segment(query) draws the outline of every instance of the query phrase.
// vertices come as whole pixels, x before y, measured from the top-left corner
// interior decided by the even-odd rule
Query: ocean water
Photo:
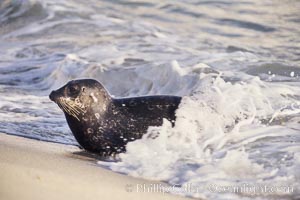
[[[63,114],[55,104],[48,99],[48,94],[70,80],[78,78],[94,78],[102,82],[113,96],[122,97],[161,94],[179,95],[185,97],[178,110],[175,128],[167,121],[160,127],[151,127],[143,138],[129,144],[126,153],[120,155],[121,162],[99,162],[99,166],[132,176],[165,182],[170,186],[168,192],[186,196],[207,199],[300,199],[300,19],[300,2],[296,0],[185,0],[172,1],[144,0],[133,1],[129,0],[0,0],[0,132],[48,141],[69,144],[77,144],[68,127]]]

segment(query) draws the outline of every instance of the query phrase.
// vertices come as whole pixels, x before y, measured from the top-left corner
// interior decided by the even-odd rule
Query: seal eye
[[[68,87],[68,92],[70,95],[74,95],[78,93],[79,91],[79,87],[76,85],[70,85],[72,86]]]

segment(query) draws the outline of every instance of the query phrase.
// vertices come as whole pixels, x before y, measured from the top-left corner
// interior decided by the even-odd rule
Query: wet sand
[[[157,192],[149,192],[141,190],[141,185],[161,184],[143,180],[116,173],[98,166],[93,158],[81,155],[82,151],[74,146],[39,141],[0,133],[0,199],[13,200],[57,199],[107,199],[111,200],[118,199],[126,200],[141,199],[145,200],[152,199],[162,199],[166,200],[177,199],[188,199],[183,197]]]

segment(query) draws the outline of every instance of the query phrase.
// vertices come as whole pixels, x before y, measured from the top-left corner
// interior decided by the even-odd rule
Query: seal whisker
[[[76,118],[80,121],[78,117],[80,113],[83,113],[83,111],[80,111],[77,106],[68,102],[65,102],[66,106],[72,111],[73,111],[76,116]]]
[[[77,105],[74,105],[74,109],[75,107],[79,112],[83,113],[84,111],[82,108]]]
[[[72,115],[72,114],[69,109],[66,105],[65,102],[62,101],[61,104],[63,108],[63,110],[67,112],[68,114]]]
[[[78,114],[85,112],[84,111],[84,110],[77,105],[76,104],[76,103],[70,100],[65,100],[65,103],[73,110]]]
[[[71,112],[69,108],[65,105],[63,101],[58,101],[58,103],[57,103],[62,110],[75,117],[78,119],[77,116],[74,116],[73,112]]]
[[[72,108],[78,112],[78,115],[80,113],[84,113],[84,111],[76,105],[75,104]]]
[[[70,103],[66,101],[65,103],[68,107],[68,108],[74,112],[76,114],[80,114],[80,111],[79,111]]]
[[[66,112],[70,115],[74,117],[79,121],[80,121],[80,120],[77,114],[75,113],[74,112],[71,108],[65,101],[61,101],[61,104]]]
[[[74,102],[72,101],[69,101],[65,102],[69,104],[68,105],[75,109],[77,109],[75,110],[79,113],[83,113],[84,111],[81,107]]]

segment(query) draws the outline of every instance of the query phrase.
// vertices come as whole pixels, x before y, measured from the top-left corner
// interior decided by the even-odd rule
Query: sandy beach
[[[158,192],[149,192],[136,189],[143,184],[159,184],[156,183],[130,177],[107,170],[97,166],[95,159],[80,155],[81,150],[76,147],[67,145],[45,142],[14,136],[4,134],[0,134],[0,199],[10,200],[19,199],[25,200],[44,199],[81,199],[108,199],[112,200],[117,199],[163,199],[167,200],[176,199],[187,199],[182,197]]]

